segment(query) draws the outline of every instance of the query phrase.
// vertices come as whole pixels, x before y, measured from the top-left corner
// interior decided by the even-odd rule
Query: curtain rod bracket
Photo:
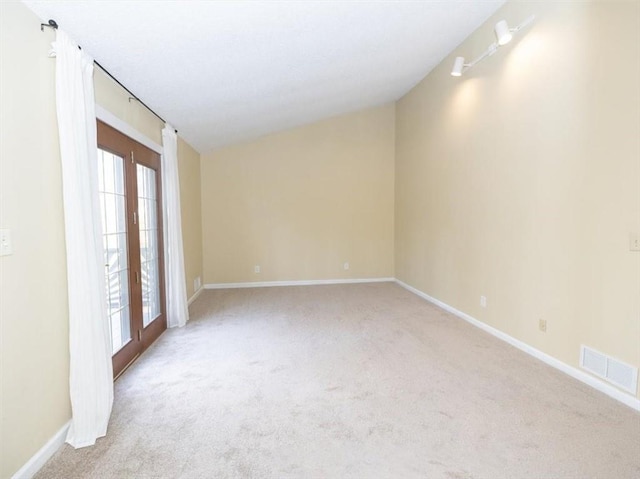
[[[143,106],[164,123],[168,123],[164,119],[148,106],[134,94],[116,78],[105,68],[98,62],[94,60],[95,65],[98,67],[126,91],[131,95],[128,99],[129,103],[130,103],[132,99],[138,102]],[[52,19],[48,19],[48,23],[41,23],[41,31],[43,32],[45,27],[51,28],[56,30],[58,29],[58,25],[56,21]],[[179,130],[175,129],[175,133],[177,134]],[[79,45],[78,49],[82,49]]]
[[[46,27],[54,29],[58,29],[58,25],[56,21],[52,19],[50,19],[49,18],[48,23],[41,23],[41,31],[44,31],[44,27]]]

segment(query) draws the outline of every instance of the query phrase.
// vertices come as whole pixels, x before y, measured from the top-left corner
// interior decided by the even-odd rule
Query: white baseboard
[[[620,402],[640,412],[640,399],[632,396],[604,382],[537,349],[503,332],[476,319],[471,316],[452,307],[395,278],[396,283],[411,292],[481,329],[532,356],[582,382]]]
[[[224,289],[247,288],[272,287],[291,286],[302,286],[319,285],[342,284],[370,283],[385,282],[394,282],[395,278],[387,278],[346,279],[314,280],[284,281],[251,282],[231,283],[221,283],[205,284],[203,289]]]
[[[31,479],[43,466],[58,450],[65,442],[66,437],[71,421],[69,421],[37,452],[30,458],[28,462],[23,465],[12,477],[12,479]]]
[[[202,287],[201,287],[193,294],[191,298],[188,299],[188,305],[191,305],[197,298],[202,292],[204,288]]]

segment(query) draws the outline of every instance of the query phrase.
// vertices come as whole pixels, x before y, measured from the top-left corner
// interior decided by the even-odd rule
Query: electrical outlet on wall
[[[539,319],[539,330],[543,332],[546,332],[547,330],[547,321],[543,319]]]
[[[194,291],[198,291],[201,287],[201,277],[199,276],[194,279]]]
[[[259,274],[261,272],[261,268],[260,265],[255,265],[254,268],[254,273]]]
[[[480,303],[481,307],[486,308],[487,306],[487,300],[486,296],[481,296],[480,299]]]
[[[343,265],[344,270],[349,270],[350,267],[349,262],[345,262]]]

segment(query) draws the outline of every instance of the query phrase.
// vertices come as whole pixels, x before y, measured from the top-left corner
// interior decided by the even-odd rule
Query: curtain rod
[[[114,81],[130,94],[129,101],[133,99],[137,101],[159,119],[166,124],[167,122],[163,118],[147,105],[124,85],[104,67],[97,61],[93,60],[94,64],[98,67],[105,73]],[[51,29],[58,30],[58,25],[56,21],[51,19],[46,23],[41,23],[41,31],[44,31],[44,27],[53,28]],[[177,135],[178,131],[176,128],[175,132]],[[78,48],[81,49],[80,45]]]

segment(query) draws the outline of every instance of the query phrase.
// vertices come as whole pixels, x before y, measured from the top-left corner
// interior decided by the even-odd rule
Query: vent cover
[[[637,390],[638,369],[586,346],[582,345],[581,350],[580,363],[581,367],[615,385],[635,395]]]

